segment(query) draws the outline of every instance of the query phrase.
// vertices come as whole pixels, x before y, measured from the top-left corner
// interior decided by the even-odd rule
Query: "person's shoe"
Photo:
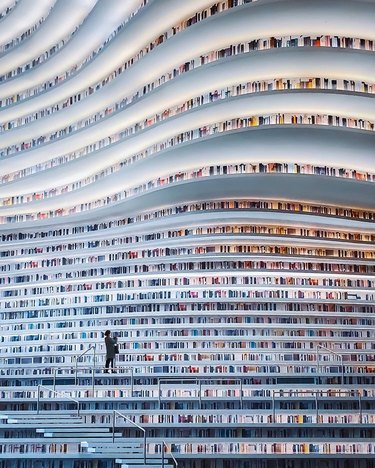
[[[109,370],[105,369],[104,370],[103,372],[105,373],[109,373]]]

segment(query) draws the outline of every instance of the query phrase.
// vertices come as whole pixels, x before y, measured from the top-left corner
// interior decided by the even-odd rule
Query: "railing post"
[[[159,409],[161,409],[161,387],[160,378],[158,378],[158,395],[159,405]]]
[[[96,357],[96,344],[94,344],[93,353],[93,359],[92,376],[92,390],[93,396],[94,398],[95,390],[95,375]]]
[[[316,349],[316,353],[317,367],[318,380],[320,380],[319,374],[320,374],[319,352],[319,348],[337,357],[339,361],[340,372],[341,378],[341,384],[344,385],[344,372],[345,374],[343,359],[343,355],[333,351],[326,347],[322,345],[317,345]]]
[[[343,357],[342,355],[340,356],[341,360],[341,373],[342,385],[344,385],[344,377],[345,373],[343,361]]]
[[[199,409],[203,408],[202,407],[202,383],[201,379],[197,380],[199,381]]]
[[[53,371],[53,388],[55,392],[56,389],[56,368],[54,368]]]
[[[242,378],[240,378],[240,408],[243,409],[243,387]]]
[[[146,465],[147,460],[145,459],[147,458],[146,451],[146,430],[144,430],[144,464]]]
[[[147,462],[147,454],[146,450],[147,448],[146,429],[142,427],[133,421],[133,420],[116,410],[113,410],[112,427],[112,440],[114,443],[115,425],[115,421],[116,413],[126,421],[130,423],[138,429],[142,431],[143,433],[143,446],[144,444],[143,455],[144,463],[146,466]]]
[[[315,391],[315,397],[316,413],[316,423],[320,422],[318,420],[319,416],[318,399],[318,393],[319,392]]]
[[[77,386],[78,382],[78,362],[82,356],[83,357],[88,351],[93,350],[94,359],[92,367],[92,377],[93,393],[94,391],[94,377],[96,358],[96,342],[94,345],[90,345],[84,352],[77,356],[74,356],[75,362],[75,386]],[[84,369],[87,370],[87,368]]]
[[[129,369],[131,369],[131,398],[133,398],[134,394],[134,371],[133,366]],[[160,405],[159,408],[160,410]],[[159,401],[160,403],[160,400]]]
[[[360,391],[358,391],[358,395],[359,411],[359,423],[362,424],[362,400]]]
[[[115,411],[113,411],[112,424],[112,443],[114,443],[115,437]]]
[[[164,439],[161,443],[162,451],[162,468],[166,467],[165,466],[165,453],[169,453],[173,460],[173,463],[175,467],[176,468],[178,467],[178,463],[171,450],[168,446]]]
[[[316,356],[317,368],[317,372],[316,385],[319,385],[320,383],[320,360],[319,362],[320,357],[319,353],[319,349],[317,346],[316,351]]]
[[[37,414],[39,414],[40,408],[40,385],[38,385],[37,390]]]
[[[79,400],[73,398],[66,394],[66,392],[59,392],[53,389],[44,386],[40,384],[37,387],[37,414],[41,413],[40,412],[41,400],[41,390],[42,388],[56,395],[60,395],[70,401],[72,401],[77,404],[77,415],[79,418],[80,414],[80,404]]]
[[[272,390],[272,422],[274,423],[276,422],[275,413],[276,412],[275,409],[275,390]]]

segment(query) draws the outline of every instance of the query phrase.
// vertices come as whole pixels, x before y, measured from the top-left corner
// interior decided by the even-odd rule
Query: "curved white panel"
[[[126,28],[121,32],[111,46],[101,53],[79,73],[78,78],[69,80],[53,92],[52,102],[65,99],[102,79],[108,74],[120,66],[156,37],[171,27],[189,13],[193,14],[196,5],[186,2],[184,8],[182,3],[177,9],[170,10],[170,0],[163,0],[164,5],[151,4],[152,11],[147,15],[150,9],[146,8],[145,14],[128,24]],[[82,27],[61,56],[52,59],[43,67],[33,70],[26,76],[21,76],[13,82],[0,85],[0,97],[5,97],[26,90],[62,73],[75,65],[103,43],[107,38],[128,15],[140,5],[141,0],[129,0],[122,2],[115,0],[105,0],[98,4]],[[198,5],[206,6],[211,1],[205,0],[200,0]],[[40,109],[44,98],[44,103],[47,96],[43,96],[42,101],[36,101]],[[138,33],[140,29],[146,32],[140,37]],[[155,14],[160,20],[155,22]],[[105,15],[106,21],[101,21]]]
[[[31,2],[27,0],[20,0],[12,14],[5,18],[1,24],[0,33],[0,46],[4,45],[20,36],[30,28],[32,28],[38,22],[44,19],[48,15],[56,0],[38,0],[38,2]]]
[[[11,50],[6,54],[0,57],[0,75],[5,74],[43,54],[49,49],[62,40],[66,40],[68,35],[72,34],[89,13],[94,6],[97,0],[57,0],[56,4],[47,18],[34,34],[21,46]]]
[[[355,79],[372,83],[375,72],[375,65],[370,56],[356,52],[337,54],[337,51],[321,50],[286,50],[280,51],[270,51],[235,57],[230,60],[198,68],[156,89],[139,101],[134,103],[129,110],[126,109],[83,130],[77,135],[71,134],[55,144],[54,154],[59,154],[59,146],[65,148],[61,151],[67,152],[100,139],[146,118],[206,92],[224,88],[239,83],[272,79],[276,75],[285,78],[307,77],[317,75],[337,79]],[[64,109],[50,117],[41,130],[39,119],[23,127],[11,130],[1,135],[0,144],[6,146],[55,132],[83,119],[94,111],[85,100],[77,105]],[[353,109],[352,116],[371,119],[371,112],[362,114],[359,108],[357,115]],[[124,86],[121,96],[116,96],[119,100],[130,89]],[[142,73],[133,80],[140,85]],[[117,98],[111,95],[107,97],[109,103]],[[349,104],[345,115],[349,115],[352,108]],[[325,113],[324,106],[316,112]],[[7,118],[6,114],[0,113],[0,117]],[[351,73],[352,68],[356,70],[355,74]],[[334,66],[329,65],[334,59]],[[330,111],[336,115],[334,108]]]
[[[37,458],[44,465],[110,466],[127,455],[119,437],[105,445],[105,454],[97,452],[98,431],[82,445],[83,428],[117,426],[113,408],[125,408],[130,420],[148,428],[147,448],[159,464],[160,440],[173,450],[183,468],[240,468],[272,466],[314,467],[321,462],[328,467],[372,468],[375,445],[373,440],[374,414],[375,264],[375,2],[363,0],[188,0],[96,0],[0,1],[0,57],[1,83],[0,138],[0,309],[0,423],[0,467],[32,466]],[[77,426],[79,432],[36,438],[46,421],[40,413],[64,415],[64,427]],[[118,335],[121,348],[114,377],[109,372],[102,331],[107,329]],[[81,417],[69,423],[72,406],[67,394],[85,406]],[[131,460],[144,463],[136,445]],[[7,415],[15,416],[17,431]]]

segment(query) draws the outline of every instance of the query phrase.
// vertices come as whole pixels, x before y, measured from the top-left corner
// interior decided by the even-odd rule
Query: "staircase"
[[[117,439],[113,438],[111,444],[103,440],[92,442],[83,441],[80,448],[87,453],[99,455],[103,458],[109,456],[115,458],[115,462],[122,468],[172,468],[178,464],[171,453],[175,465],[168,464],[164,450],[164,448],[168,448],[165,441],[161,441],[162,452],[160,455],[154,454],[147,454],[147,443],[146,430],[126,415],[116,410],[113,410],[112,419],[112,434],[116,434],[116,422],[119,418],[128,423],[143,434],[143,439],[141,443],[138,438],[134,440],[124,439]],[[116,458],[119,454],[123,454],[124,458]]]
[[[165,462],[164,466],[161,462],[157,463],[151,462],[147,462],[147,464],[144,464],[143,461],[139,461],[135,460],[130,461],[127,459],[117,459],[116,458],[115,463],[119,465],[119,468],[172,468],[175,466],[170,464],[167,464],[167,462]]]
[[[166,457],[163,465],[162,455],[145,455],[144,450],[144,446],[138,442],[134,441],[130,441],[116,440],[114,443],[90,442],[85,441],[81,443],[82,450],[88,453],[99,455],[104,458],[113,456],[117,465],[121,468],[172,468],[176,465],[169,464]],[[123,458],[115,458],[119,456],[121,453]]]
[[[166,455],[163,463],[161,454],[148,455],[145,451],[145,442],[140,443],[138,439],[126,440],[120,432],[116,432],[113,427],[96,426],[92,424],[83,422],[81,416],[58,412],[37,414],[29,412],[22,413],[18,412],[16,417],[8,414],[0,414],[0,424],[12,427],[29,428],[35,431],[35,441],[46,439],[55,443],[77,443],[76,453],[62,454],[70,458],[87,459],[98,459],[98,454],[101,459],[114,460],[118,468],[172,468],[177,465],[168,464]],[[58,458],[58,452],[53,455]]]

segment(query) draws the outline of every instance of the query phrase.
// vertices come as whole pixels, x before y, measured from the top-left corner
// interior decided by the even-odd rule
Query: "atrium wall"
[[[367,0],[228,0],[216,2],[212,0],[37,0],[2,1],[0,17],[0,301],[1,413],[35,409],[37,385],[69,387],[70,396],[80,399],[87,422],[108,422],[102,412],[119,409],[150,430],[149,452],[161,452],[161,439],[165,439],[183,467],[208,468],[287,466],[371,467],[374,462],[375,212],[375,28],[375,3]],[[109,328],[119,339],[118,376],[103,374],[105,354],[103,332]],[[33,466],[0,433],[0,466]],[[49,409],[67,409],[67,403],[50,396]],[[25,442],[26,452],[39,453]]]

